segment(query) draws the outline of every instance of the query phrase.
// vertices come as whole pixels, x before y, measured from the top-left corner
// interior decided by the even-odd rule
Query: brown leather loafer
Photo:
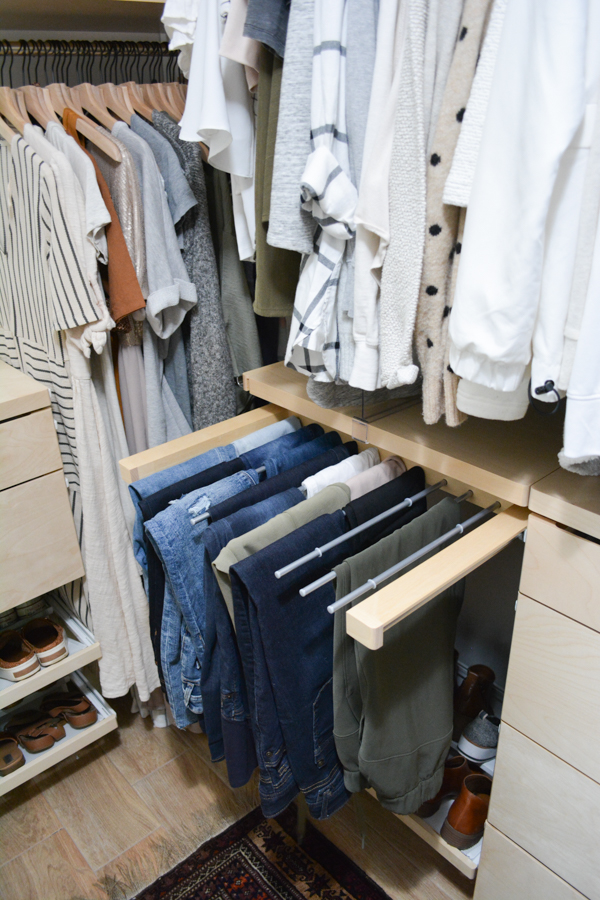
[[[444,774],[442,784],[438,793],[433,799],[422,804],[416,814],[421,817],[426,818],[431,816],[437,812],[443,800],[458,797],[464,780],[472,771],[465,757],[459,755],[448,759],[445,762]]]
[[[475,845],[483,836],[484,824],[487,817],[492,783],[492,779],[483,774],[470,774],[464,779],[459,796],[451,806],[441,831],[441,835],[446,842],[461,850],[467,849]]]

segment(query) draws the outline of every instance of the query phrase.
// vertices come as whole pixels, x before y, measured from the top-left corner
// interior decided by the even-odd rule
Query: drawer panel
[[[62,464],[54,422],[50,407],[36,412],[0,423],[0,490],[60,469]]]
[[[502,717],[509,724],[584,773],[600,783],[600,634],[520,594],[514,629]]]
[[[477,877],[474,900],[516,900],[520,898],[530,900],[584,900],[583,895],[557,876],[488,823],[486,827],[481,859]]]
[[[76,534],[62,467],[60,470],[0,492],[0,611],[17,605],[83,575],[84,569]]]
[[[600,632],[600,544],[574,534],[541,517],[530,515],[520,588],[521,592]]]
[[[600,900],[600,786],[587,777],[503,722],[501,732],[488,821],[560,877],[591,900]]]

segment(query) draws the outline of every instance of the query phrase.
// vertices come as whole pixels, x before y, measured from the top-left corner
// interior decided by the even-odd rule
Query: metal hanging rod
[[[403,509],[411,507],[413,503],[427,496],[431,493],[442,488],[447,485],[447,480],[442,480],[410,497],[344,534],[317,548],[304,556],[274,572],[275,577],[279,579],[288,574],[307,562],[320,557],[330,549],[348,540]]]
[[[177,52],[168,50],[168,43],[164,42],[134,41],[112,41],[58,40],[29,40],[11,41],[3,40],[0,44],[0,53],[5,55],[9,53],[15,56],[77,54],[77,50],[93,55],[102,56],[115,50],[124,55],[160,55],[168,56]]]
[[[420,550],[410,555],[400,562],[389,568],[353,591],[328,606],[327,611],[332,614],[360,597],[369,591],[377,588],[380,583],[392,577],[423,557],[458,535],[462,535],[467,528],[475,524],[501,506],[500,501],[496,501],[486,509],[480,511],[428,544]],[[301,589],[300,593],[303,597],[336,578],[336,573],[333,571]],[[466,494],[461,497],[455,499],[459,502],[466,498]]]
[[[182,81],[182,76],[177,65],[178,51],[169,51],[167,42],[134,41],[32,40],[9,41],[3,38],[0,42],[0,83],[6,86],[18,86],[22,84],[48,84],[56,82],[70,84],[86,82],[99,83],[107,81],[117,83],[131,80],[143,83]]]

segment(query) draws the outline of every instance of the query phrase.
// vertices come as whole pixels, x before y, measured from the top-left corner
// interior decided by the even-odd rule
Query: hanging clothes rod
[[[278,580],[305,563],[321,556],[327,551],[380,522],[403,509],[411,507],[413,503],[446,486],[448,481],[443,479],[434,485],[428,487],[409,498],[394,506],[344,534],[338,537],[278,570],[274,574]]]
[[[492,505],[480,511],[428,544],[420,550],[410,555],[400,562],[389,568],[353,591],[328,606],[327,611],[331,614],[351,603],[369,591],[374,590],[383,582],[397,574],[412,564],[450,540],[454,536],[463,534],[466,529],[480,521],[501,506],[500,501],[495,501]],[[335,572],[333,571],[300,590],[300,595],[304,597],[336,578]],[[457,503],[467,498],[463,494],[463,497],[457,498]]]
[[[194,525],[209,518],[210,516],[210,510],[204,513],[191,519],[191,524]],[[264,465],[256,468],[255,471],[259,474],[266,472],[266,468]]]

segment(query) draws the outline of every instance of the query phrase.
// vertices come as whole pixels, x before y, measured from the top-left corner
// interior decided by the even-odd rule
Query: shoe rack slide
[[[311,402],[306,393],[306,378],[279,363],[244,374],[244,388],[267,402],[266,406],[120,461],[122,477],[129,483],[252,432],[290,415],[297,415],[303,424],[320,423],[326,431],[337,430],[344,440],[354,439],[379,449],[382,458],[396,453],[409,465],[423,466],[429,484],[446,478],[446,491],[457,496],[471,489],[473,503],[485,508],[498,499],[501,504],[500,512],[461,539],[346,612],[347,632],[374,651],[383,644],[384,631],[496,554],[526,528],[531,487],[558,468],[557,454],[562,444],[562,421],[534,416],[533,412],[520,422],[506,423],[471,419],[456,429],[423,425],[420,403],[388,404],[372,412],[366,420],[357,408],[324,409]],[[444,842],[431,823],[412,815],[399,818],[469,879],[476,876],[480,846],[463,852]]]
[[[30,618],[47,617],[61,625],[65,632],[69,653],[67,657],[51,666],[43,667],[33,675],[18,682],[12,682],[0,678],[0,710],[5,709],[13,704],[59,680],[65,676],[85,666],[101,657],[100,645],[89,630],[76,618],[56,604]],[[13,629],[18,630],[30,620],[20,619],[2,630]]]
[[[21,746],[20,748],[25,758],[25,765],[6,776],[0,778],[0,797],[45,771],[117,728],[116,714],[81,672],[73,672],[65,681],[70,680],[90,701],[96,709],[98,714],[97,722],[86,728],[76,729],[65,723],[65,737],[46,750],[39,753],[30,753]],[[46,694],[55,692],[62,685],[53,683],[49,688],[30,695],[18,705],[0,715],[0,730],[4,729],[11,716],[28,709],[37,709]]]

